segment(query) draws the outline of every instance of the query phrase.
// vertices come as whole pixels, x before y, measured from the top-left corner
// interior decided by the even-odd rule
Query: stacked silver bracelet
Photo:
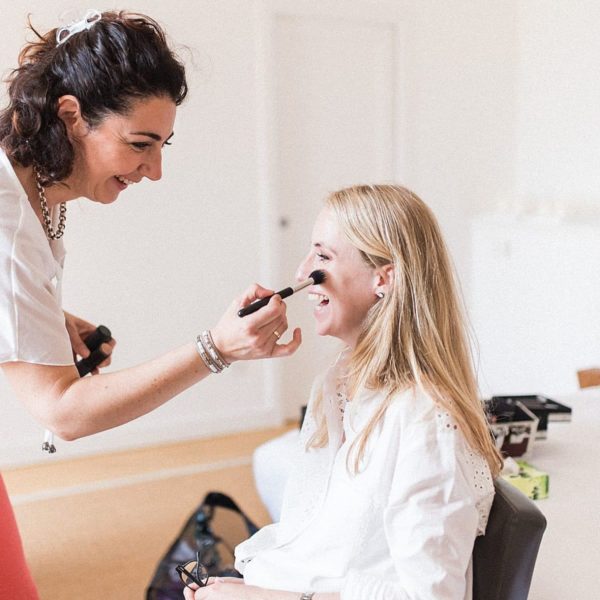
[[[213,373],[218,374],[230,366],[216,347],[209,330],[206,330],[196,337],[196,344],[199,355],[205,364]]]

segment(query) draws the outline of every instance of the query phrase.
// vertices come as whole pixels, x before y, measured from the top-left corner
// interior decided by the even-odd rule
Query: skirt
[[[37,591],[26,562],[21,539],[13,511],[3,480],[0,474],[0,600],[40,600]]]

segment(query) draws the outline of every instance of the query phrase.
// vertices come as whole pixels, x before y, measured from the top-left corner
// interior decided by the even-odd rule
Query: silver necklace
[[[60,205],[59,220],[56,232],[52,226],[52,222],[44,188],[41,182],[41,175],[36,165],[34,165],[33,168],[35,176],[38,193],[42,214],[44,228],[48,239],[57,240],[63,236],[65,228],[66,218],[66,203],[62,202]]]

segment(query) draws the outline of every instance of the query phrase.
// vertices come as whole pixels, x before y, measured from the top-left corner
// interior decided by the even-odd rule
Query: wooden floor
[[[72,600],[78,598],[89,600],[143,600],[146,586],[157,563],[190,514],[208,491],[219,491],[229,494],[258,525],[266,524],[270,519],[255,490],[251,469],[251,455],[256,446],[286,430],[281,428],[239,434],[207,440],[201,440],[88,458],[83,458],[6,471],[3,476],[14,506],[30,567],[42,600]]]

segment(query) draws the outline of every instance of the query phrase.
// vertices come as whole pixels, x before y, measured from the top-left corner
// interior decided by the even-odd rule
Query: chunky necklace
[[[41,175],[38,168],[34,164],[33,168],[35,176],[42,214],[44,228],[48,239],[57,240],[63,236],[65,228],[66,218],[66,203],[62,202],[60,205],[59,222],[56,231],[54,230],[48,206],[44,187],[41,182]]]

